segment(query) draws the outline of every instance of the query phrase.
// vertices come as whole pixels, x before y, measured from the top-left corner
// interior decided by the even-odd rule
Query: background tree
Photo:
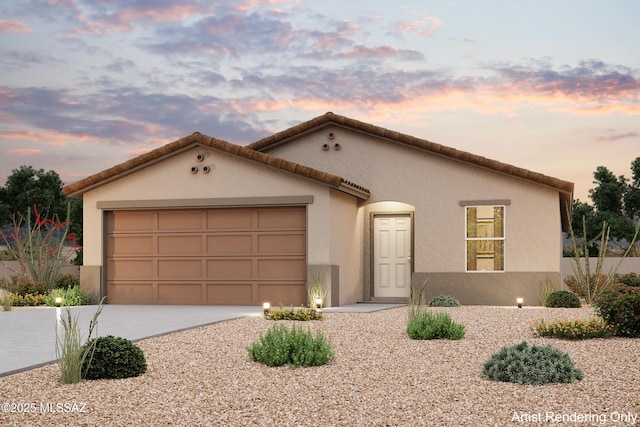
[[[595,239],[602,230],[602,224],[605,220],[610,228],[611,242],[622,248],[632,239],[640,210],[640,156],[631,163],[632,177],[631,182],[622,175],[617,177],[604,166],[599,166],[594,173],[594,181],[595,187],[589,191],[590,197],[593,202],[593,206],[579,200],[574,201],[572,219],[572,225],[577,237],[585,238],[590,241]],[[597,252],[597,246],[598,242],[594,242],[589,248],[590,253]],[[587,235],[583,236],[582,217],[586,220]],[[638,256],[638,249],[634,245],[633,252],[634,256]]]
[[[14,169],[8,178],[4,187],[0,187],[0,226],[13,223],[15,216],[25,215],[31,211],[30,223],[35,223],[34,204],[42,217],[63,221],[67,220],[68,207],[70,209],[70,223],[69,232],[75,235],[78,243],[81,244],[82,232],[82,200],[71,199],[64,194],[62,181],[58,173],[52,170],[48,171],[41,169],[36,169],[31,166],[20,166],[18,169]]]
[[[23,166],[13,170],[7,180],[5,186],[0,194],[4,217],[0,218],[0,222],[4,224],[12,222],[14,214],[25,214],[30,209],[33,215],[33,208],[35,204],[43,216],[51,217],[55,215],[62,220],[66,219],[68,198],[63,191],[63,184],[58,174],[53,170],[46,172],[42,169],[37,170],[30,166]],[[34,220],[35,216],[30,219]]]

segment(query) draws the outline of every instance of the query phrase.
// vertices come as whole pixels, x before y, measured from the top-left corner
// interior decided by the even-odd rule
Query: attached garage
[[[112,304],[166,304],[261,305],[265,300],[275,304],[306,304],[307,218],[305,206],[277,207],[204,208],[196,209],[118,210],[105,211],[105,281],[107,301]]]

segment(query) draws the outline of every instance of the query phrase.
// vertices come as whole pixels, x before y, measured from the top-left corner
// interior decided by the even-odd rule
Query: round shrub
[[[458,307],[462,304],[455,298],[451,296],[447,295],[439,295],[439,296],[432,297],[428,303],[428,306],[433,307]]]
[[[550,294],[547,299],[545,303],[545,307],[558,308],[580,308],[581,304],[579,298],[575,293],[568,291],[555,291]]]
[[[519,384],[540,385],[552,383],[570,383],[584,378],[582,371],[576,368],[568,355],[550,346],[530,346],[525,340],[515,346],[504,347],[483,364],[483,375],[490,380],[504,382],[510,382]]]
[[[85,343],[82,349],[87,355],[82,367],[82,371],[84,378],[92,380],[97,379],[115,379],[133,377],[138,376],[146,372],[147,366],[145,357],[142,350],[128,339],[112,336],[107,336],[95,338]],[[90,347],[95,346],[93,350]]]
[[[594,302],[594,306],[599,314],[612,329],[614,335],[619,336],[640,338],[640,287],[633,286],[629,286],[622,284],[615,284],[602,290],[596,298]]]

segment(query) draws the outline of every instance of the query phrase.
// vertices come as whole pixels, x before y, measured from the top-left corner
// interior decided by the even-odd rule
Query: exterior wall
[[[367,204],[383,201],[399,201],[415,207],[415,271],[436,272],[465,272],[464,234],[465,230],[465,211],[459,201],[508,199],[511,203],[506,209],[506,270],[511,271],[560,271],[559,258],[561,251],[560,235],[561,231],[559,197],[556,191],[494,172],[471,166],[372,137],[336,126],[328,126],[313,133],[304,135],[304,140],[273,147],[269,153],[337,175],[370,189],[371,196]],[[321,150],[324,143],[340,144],[340,149]],[[332,141],[326,137],[330,132],[336,136]]]
[[[301,196],[312,196],[313,202],[307,206],[308,236],[307,263],[312,264],[330,264],[330,237],[331,231],[330,190],[326,186],[305,180],[275,169],[202,147],[192,149],[168,158],[161,162],[90,191],[84,194],[84,268],[87,272],[86,277],[94,276],[103,263],[103,211],[98,208],[98,202],[121,201],[130,201],[134,207],[143,201],[171,200],[172,206],[179,208],[189,204],[189,200],[248,198],[257,198]],[[206,175],[201,171],[195,174],[190,173],[191,166],[212,165],[212,171]],[[210,154],[203,163],[198,163],[195,156],[206,151]],[[93,288],[99,285],[93,284],[88,291],[94,294],[101,292]]]
[[[559,289],[560,273],[556,272],[506,272],[504,273],[474,274],[464,273],[416,273],[412,278],[412,285],[415,290],[423,289],[426,300],[438,295],[450,295],[456,298],[464,305],[516,305],[516,298],[522,297],[525,305],[542,306],[540,295],[541,285],[547,281],[555,284],[555,289]]]
[[[370,190],[372,195],[363,206],[363,238],[364,244],[362,265],[365,296],[371,286],[367,212],[374,210],[375,203],[393,201],[411,206],[414,212],[414,273],[455,273],[465,277],[468,282],[484,283],[491,277],[499,281],[498,276],[518,272],[534,281],[540,273],[557,273],[550,278],[559,287],[561,244],[560,200],[557,191],[506,175],[424,152],[335,125],[329,125],[267,150],[271,154],[341,176]],[[465,208],[459,204],[463,201],[484,201],[508,199],[509,203],[505,208],[505,273],[465,273]],[[325,144],[329,145],[329,150],[322,150]],[[334,139],[327,138],[332,132]]]
[[[332,189],[330,226],[331,246],[331,264],[339,267],[339,305],[355,303],[363,299],[362,278],[362,231],[361,216],[358,212],[357,202],[354,198]]]

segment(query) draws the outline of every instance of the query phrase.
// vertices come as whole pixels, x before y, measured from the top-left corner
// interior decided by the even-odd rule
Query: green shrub
[[[581,304],[578,297],[575,293],[568,291],[555,291],[550,294],[547,299],[545,306],[553,308],[580,308]]]
[[[615,276],[615,280],[617,283],[621,283],[628,286],[640,287],[640,276],[636,273],[627,273],[629,274],[624,274],[622,275],[618,274]]]
[[[448,313],[444,312],[422,312],[413,319],[408,321],[406,330],[408,335],[411,339],[429,340],[432,339],[444,339],[457,340],[463,338],[465,334],[465,326],[457,323],[452,320]]]
[[[76,286],[80,287],[80,280],[79,275],[75,274],[61,274],[56,277],[55,283],[55,289],[70,289]]]
[[[115,379],[133,377],[138,376],[146,372],[147,366],[145,357],[142,350],[128,339],[113,336],[112,335],[92,339],[83,345],[83,352],[90,346],[95,345],[92,355],[87,349],[88,354],[82,366],[82,371],[84,374],[84,378],[92,380],[97,379]]]
[[[294,326],[290,329],[282,325],[275,325],[250,346],[247,350],[251,359],[269,366],[282,366],[286,364],[296,367],[320,366],[328,363],[333,360],[335,356],[330,343],[320,331],[314,337],[310,331]]]
[[[49,294],[44,296],[44,301],[47,306],[55,306],[55,299],[58,297],[62,297],[62,306],[70,306],[89,305],[91,302],[90,297],[83,292],[79,286],[74,286],[68,289],[64,288],[54,289]]]
[[[613,334],[617,336],[632,337],[640,337],[640,287],[630,286],[622,284],[614,284],[602,290],[594,302],[594,306],[598,313],[613,330]]]
[[[2,297],[0,300],[3,307],[3,311],[11,311],[13,304],[12,300],[12,296],[13,295],[8,292],[4,292],[2,293]]]
[[[533,327],[535,335],[542,337],[552,337],[568,339],[583,339],[607,337],[611,335],[612,328],[601,318],[593,318],[587,319],[563,320],[553,320],[545,323],[544,319],[540,319]]]
[[[504,347],[483,364],[483,375],[487,378],[494,381],[509,382],[520,384],[541,385],[552,383],[570,383],[578,380],[582,380],[584,376],[581,370],[577,369],[568,355],[550,346],[529,346],[525,340],[515,346]]]
[[[451,296],[447,295],[440,295],[432,298],[428,301],[428,306],[433,307],[458,307],[462,304],[455,298]]]
[[[0,261],[12,261],[16,260],[16,258],[14,254],[10,251],[6,249],[2,249],[4,250],[0,250]]]
[[[28,293],[23,295],[15,295],[17,294],[12,295],[12,306],[39,306],[44,304],[45,295],[41,294],[34,294]]]
[[[25,276],[13,275],[9,283],[5,281],[3,283],[4,288],[10,292],[18,296],[24,296],[28,294],[35,295],[45,295],[47,292],[47,290],[44,282],[33,282]]]
[[[321,320],[323,317],[322,311],[316,311],[316,309],[302,307],[298,308],[291,307],[286,308],[280,307],[281,308],[264,309],[264,315],[265,319],[272,320],[295,320],[300,321]]]

